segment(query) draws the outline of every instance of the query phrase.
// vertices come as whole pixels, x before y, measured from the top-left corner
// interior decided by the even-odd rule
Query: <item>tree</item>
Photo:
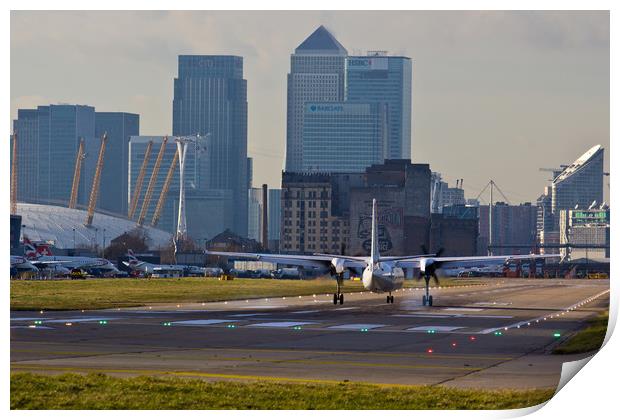
[[[148,250],[148,243],[150,239],[145,229],[137,227],[136,228],[121,235],[111,240],[110,245],[105,250],[105,257],[111,260],[115,260],[126,255],[129,249],[133,250],[135,252],[144,252]]]

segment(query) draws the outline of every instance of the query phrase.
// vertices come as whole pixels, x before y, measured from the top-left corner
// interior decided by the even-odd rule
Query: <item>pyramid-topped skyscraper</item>
[[[286,171],[299,172],[302,168],[303,146],[302,142],[303,130],[304,104],[308,102],[336,102],[343,101],[345,96],[345,66],[347,51],[325,27],[321,25],[297,47],[291,57],[291,67],[287,82],[287,132]]]

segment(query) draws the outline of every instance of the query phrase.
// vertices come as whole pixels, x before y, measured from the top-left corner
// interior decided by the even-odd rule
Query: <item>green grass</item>
[[[607,331],[609,312],[606,311],[589,322],[589,326],[578,332],[552,351],[556,354],[570,354],[585,353],[598,350],[602,345]]]
[[[192,278],[175,279],[100,279],[78,280],[11,280],[10,299],[11,310],[53,310],[98,309],[139,306],[161,303],[181,303],[219,301],[254,298],[307,295],[327,293],[331,294],[335,292],[335,281],[331,279],[303,280],[241,279],[230,281],[220,281],[214,278]],[[344,293],[364,290],[360,281],[344,281]],[[420,287],[424,282],[406,281],[404,287]],[[456,281],[447,279],[441,286],[452,286]],[[458,284],[472,284],[471,280],[458,280]]]
[[[546,401],[553,396],[554,390],[546,389],[518,391],[514,390],[484,391],[480,390],[460,390],[438,386],[387,386],[351,383],[315,384],[268,382],[208,382],[200,380],[145,377],[121,378],[98,374],[79,375],[71,374],[51,376],[28,373],[12,373],[10,381],[10,409],[508,409],[532,406]]]

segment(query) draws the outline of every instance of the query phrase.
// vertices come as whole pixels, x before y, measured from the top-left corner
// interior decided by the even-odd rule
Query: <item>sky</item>
[[[413,61],[412,162],[427,163],[452,186],[462,178],[467,198],[475,198],[492,178],[512,204],[537,200],[551,174],[538,170],[571,163],[596,143],[605,147],[605,169],[609,171],[610,115],[610,33],[608,12],[560,11],[454,11],[322,11],[169,11],[11,11],[11,120],[16,117],[17,109],[57,103],[88,104],[100,111],[121,111],[139,113],[141,135],[171,134],[173,81],[177,74],[177,56],[181,54],[230,54],[244,57],[244,76],[248,84],[248,155],[254,158],[254,187],[266,183],[279,188],[285,159],[286,129],[286,78],[290,68],[290,54],[320,25],[325,25],[353,56],[371,50],[387,50],[390,54],[410,56]],[[605,199],[609,202],[609,179],[605,180]]]

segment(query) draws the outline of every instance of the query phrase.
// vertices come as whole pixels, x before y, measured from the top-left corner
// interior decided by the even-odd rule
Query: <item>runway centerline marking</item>
[[[330,329],[351,330],[367,329],[371,330],[369,329],[379,328],[387,326],[386,324],[363,324],[359,323],[361,324],[345,324],[327,327]]]
[[[443,332],[449,332],[454,331],[460,329],[466,328],[467,327],[459,326],[417,326],[419,327],[415,327],[406,329],[406,331],[411,331],[422,332],[426,331]]]
[[[303,322],[285,321],[281,321],[279,322],[270,322],[247,325],[245,326],[248,327],[269,327],[284,328],[298,326],[302,325],[315,324],[314,322]]]
[[[174,321],[171,323],[174,325],[199,326],[216,324],[223,323],[232,322],[236,322],[239,320],[221,319],[210,319],[202,320],[197,320]]]

